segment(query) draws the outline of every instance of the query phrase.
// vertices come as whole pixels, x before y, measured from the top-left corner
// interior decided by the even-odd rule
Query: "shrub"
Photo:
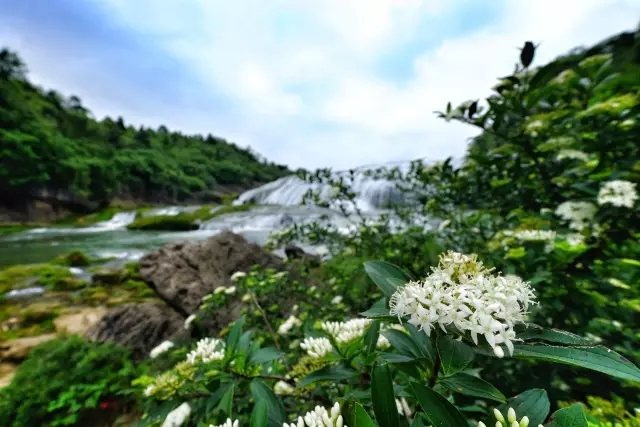
[[[128,350],[109,344],[88,342],[77,336],[69,336],[44,343],[32,349],[28,357],[20,366],[10,385],[0,390],[0,420],[5,420],[7,427],[35,427],[73,425],[77,422],[91,409],[100,408],[101,403],[115,401],[125,406],[136,401],[128,391],[132,379],[144,372],[144,365],[136,366],[131,362]]]

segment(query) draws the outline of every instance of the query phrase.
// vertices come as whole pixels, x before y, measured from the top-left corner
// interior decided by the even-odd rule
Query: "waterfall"
[[[328,202],[334,190],[330,185],[317,183],[307,183],[296,176],[292,175],[277,180],[257,188],[244,192],[234,201],[234,205],[250,203],[292,206],[300,204],[303,200],[304,195],[310,190],[318,193],[321,200]],[[357,195],[356,206],[364,212],[371,212],[379,210],[391,203],[402,203],[405,199],[404,195],[397,189],[394,183],[387,180],[370,178],[364,174],[365,170],[356,172],[352,182],[352,189]]]

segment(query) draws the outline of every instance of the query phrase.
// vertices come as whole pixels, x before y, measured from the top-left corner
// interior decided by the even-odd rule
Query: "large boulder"
[[[112,308],[104,315],[100,321],[86,331],[85,338],[102,342],[109,341],[131,348],[135,359],[140,360],[148,356],[152,349],[165,340],[178,340],[184,338],[186,332],[184,328],[184,318],[163,303],[157,302],[148,302],[144,303],[132,303]]]
[[[194,242],[181,242],[171,243],[142,257],[140,261],[140,275],[147,285],[154,289],[160,298],[185,317],[197,311],[203,297],[209,294],[218,287],[231,285],[230,275],[238,271],[249,272],[252,266],[257,264],[265,268],[272,268],[283,271],[286,267],[283,260],[256,244],[249,243],[244,237],[226,230],[204,241]],[[232,319],[220,319],[221,322]],[[232,317],[232,313],[227,314]]]

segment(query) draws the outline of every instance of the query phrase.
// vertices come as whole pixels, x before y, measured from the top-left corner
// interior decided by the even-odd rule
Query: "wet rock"
[[[138,304],[134,303],[112,308],[97,323],[87,330],[84,336],[89,339],[102,342],[109,341],[131,348],[135,359],[140,360],[148,356],[149,352],[163,341],[168,340],[178,339],[186,333],[184,326],[184,318],[163,303],[149,302]]]
[[[273,268],[279,271],[286,269],[283,259],[267,251],[258,245],[250,243],[242,236],[228,231],[218,234],[204,241],[171,243],[144,256],[140,261],[140,275],[147,285],[154,289],[160,298],[185,317],[195,312],[201,303],[202,298],[218,287],[231,285],[230,276],[237,271],[249,272],[252,266],[257,264],[266,268]],[[231,313],[220,313],[216,316],[232,319]],[[220,318],[221,322],[227,321]]]

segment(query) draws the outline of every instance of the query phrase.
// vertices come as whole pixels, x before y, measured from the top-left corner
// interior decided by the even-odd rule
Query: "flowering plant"
[[[147,421],[164,419],[163,426],[179,426],[193,418],[211,426],[236,427],[248,422],[251,426],[294,427],[336,426],[383,427],[442,425],[454,427],[468,425],[468,410],[456,404],[458,395],[494,401],[499,405],[478,421],[478,425],[540,426],[548,419],[550,403],[544,389],[532,389],[508,399],[494,386],[481,378],[471,366],[476,356],[535,358],[598,371],[619,378],[640,383],[640,369],[615,352],[576,335],[527,323],[528,308],[536,303],[534,292],[528,283],[515,276],[502,276],[485,267],[476,257],[450,251],[441,255],[439,263],[425,279],[416,281],[396,266],[383,261],[366,262],[365,271],[385,296],[359,318],[343,321],[323,321],[299,345],[301,356],[295,365],[289,366],[284,353],[273,347],[261,347],[251,331],[243,332],[245,317],[236,320],[224,341],[217,338],[204,338],[172,369],[145,383],[145,394],[162,404],[147,415]],[[583,407],[577,404],[555,411],[548,426],[588,426]],[[289,418],[286,408],[295,408],[291,400],[303,398],[334,403],[309,407],[305,415]],[[246,386],[254,403],[236,400]]]

